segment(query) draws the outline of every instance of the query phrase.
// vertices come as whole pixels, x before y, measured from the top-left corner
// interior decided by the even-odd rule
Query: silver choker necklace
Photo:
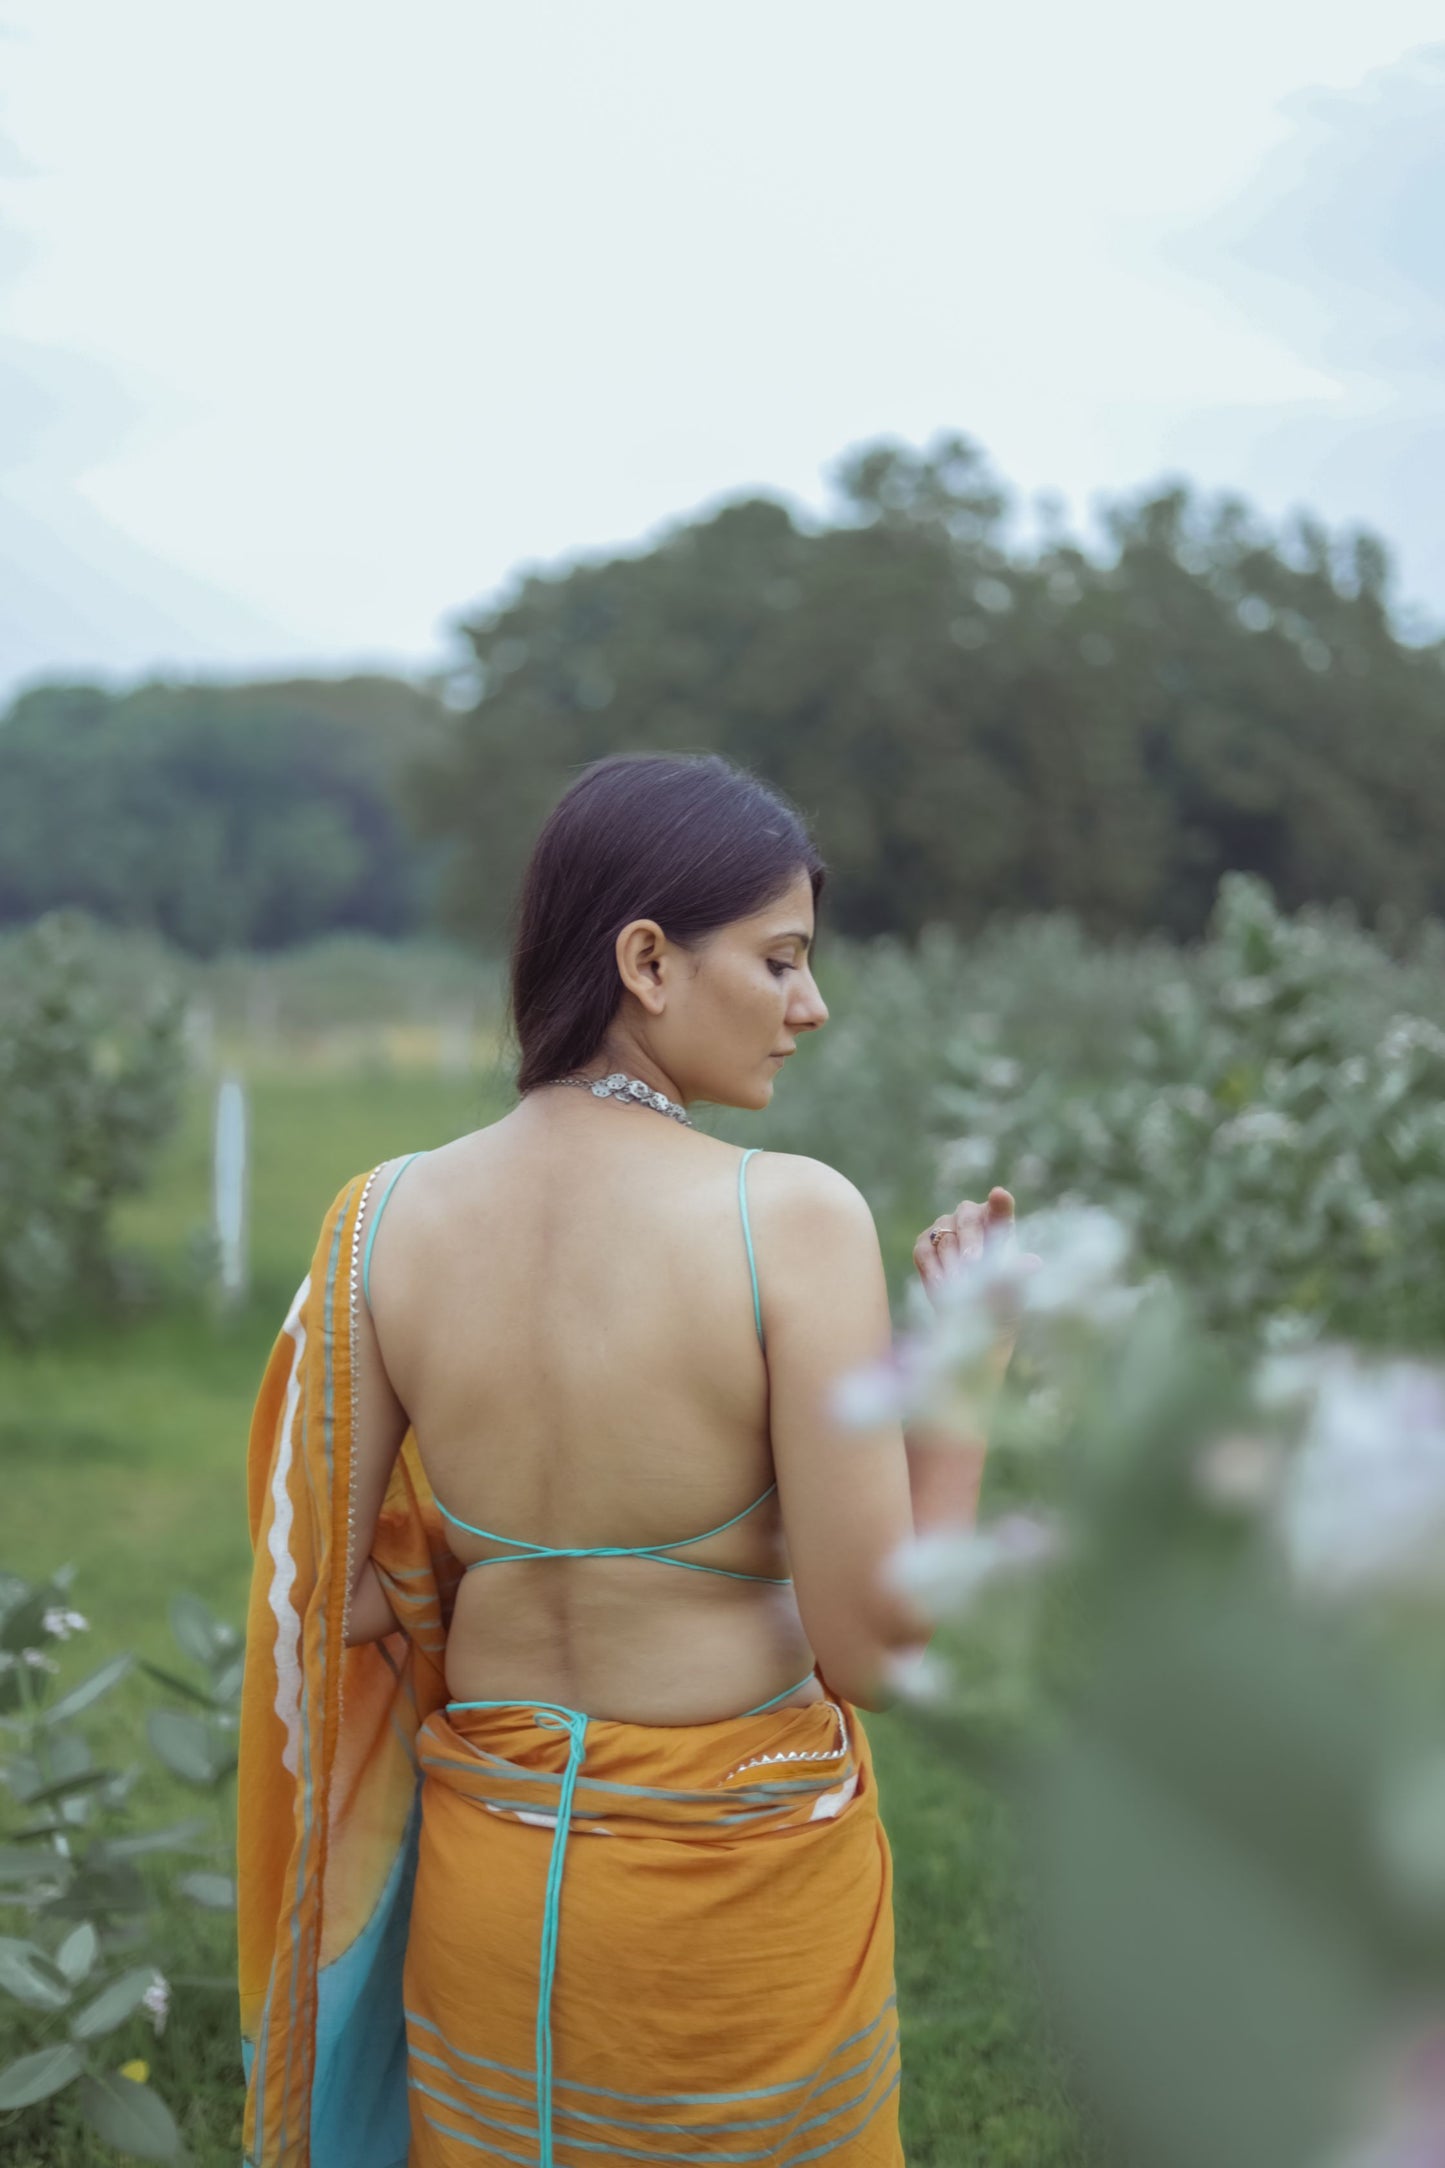
[[[630,1077],[625,1072],[615,1071],[603,1078],[593,1079],[581,1076],[571,1075],[544,1080],[548,1083],[577,1085],[589,1090],[597,1098],[613,1098],[649,1106],[688,1126],[695,1126],[686,1109],[649,1085],[642,1079]]]

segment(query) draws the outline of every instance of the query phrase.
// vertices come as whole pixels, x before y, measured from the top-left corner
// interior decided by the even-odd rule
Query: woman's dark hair
[[[817,903],[827,870],[796,808],[780,793],[718,754],[617,754],[592,762],[575,777],[546,819],[533,847],[514,908],[510,976],[510,1017],[520,1053],[515,1082],[520,1094],[593,1058],[622,998],[614,954],[617,935],[633,918],[654,918],[669,939],[686,948],[720,927],[761,910],[806,871]]]

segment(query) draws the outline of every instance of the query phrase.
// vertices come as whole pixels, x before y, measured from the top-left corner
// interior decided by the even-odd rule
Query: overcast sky
[[[1093,504],[1174,475],[1241,492],[1273,524],[1295,505],[1384,536],[1418,637],[1445,620],[1445,51],[1437,0],[1225,0],[1188,13],[1148,0],[1044,0],[1010,10],[945,0],[690,0],[255,0],[223,10],[178,0],[0,0],[0,697],[46,676],[429,667],[457,652],[449,624],[522,566],[639,541],[670,518],[755,487],[821,508],[827,469],[847,446],[884,434],[921,444],[943,427],[971,435],[1019,502],[1022,534],[1038,492],[1057,491],[1086,542]]]

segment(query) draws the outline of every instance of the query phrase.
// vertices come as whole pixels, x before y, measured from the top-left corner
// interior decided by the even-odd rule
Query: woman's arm
[[[975,1430],[970,1434],[919,1418],[906,1423],[904,1433],[916,1534],[974,1527],[988,1446],[987,1431],[993,1404],[1009,1366],[1022,1315],[1018,1309],[999,1319],[998,1336],[986,1362],[988,1384],[974,1409]],[[930,1301],[936,1301],[943,1277],[981,1256],[986,1246],[1014,1243],[1014,1199],[1005,1188],[995,1185],[982,1205],[966,1199],[951,1213],[940,1215],[914,1244],[914,1261]],[[1029,1251],[1018,1260],[1028,1270],[1036,1269],[1041,1259]]]
[[[350,1601],[346,1646],[378,1640],[402,1628],[368,1556],[354,1585]]]
[[[937,1530],[971,1528],[975,1525],[988,1445],[986,1436],[966,1440],[919,1419],[904,1424],[904,1436],[915,1533],[920,1536]]]

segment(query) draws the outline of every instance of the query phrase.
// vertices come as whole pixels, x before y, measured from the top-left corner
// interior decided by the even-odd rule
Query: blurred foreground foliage
[[[1029,1313],[992,1440],[1008,1474],[992,1495],[1025,1500],[967,1533],[921,1536],[895,1566],[941,1626],[927,1657],[904,1676],[913,1721],[935,1749],[1009,1799],[1017,1818],[1035,1961],[1085,2106],[1123,2168],[1402,2168],[1434,2159],[1445,2099],[1445,1368],[1312,1337],[1297,1324],[1221,1331],[1170,1274],[1128,1284],[1129,1234],[1116,1216],[1091,1207],[1050,1210],[1020,1220],[1018,1236],[1047,1260],[1023,1294]],[[942,1406],[971,1376],[1008,1263],[976,1264],[897,1356],[898,1404]]]

